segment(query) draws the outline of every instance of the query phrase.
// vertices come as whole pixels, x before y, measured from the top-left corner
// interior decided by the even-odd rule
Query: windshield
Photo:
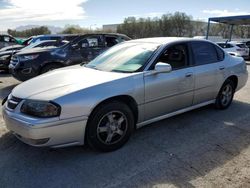
[[[155,51],[158,48],[159,44],[144,43],[124,43],[114,47],[100,55],[84,67],[93,68],[99,70],[111,72],[134,72],[140,69],[149,59]]]
[[[35,42],[37,43],[33,43],[23,48],[22,50],[30,49],[40,44],[40,42]]]

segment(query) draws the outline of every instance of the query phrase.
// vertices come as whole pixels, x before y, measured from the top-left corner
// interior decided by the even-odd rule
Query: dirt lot
[[[222,111],[215,110],[212,106],[202,108],[168,119],[153,124],[144,128],[137,130],[128,143],[121,149],[117,151],[109,153],[97,153],[85,147],[75,147],[60,149],[36,148],[28,146],[20,142],[6,130],[2,119],[0,116],[0,187],[101,187],[250,187],[250,79],[247,86],[235,95],[235,99],[232,105],[228,110]],[[18,82],[6,74],[0,73],[0,101]],[[247,69],[250,70],[250,64]]]

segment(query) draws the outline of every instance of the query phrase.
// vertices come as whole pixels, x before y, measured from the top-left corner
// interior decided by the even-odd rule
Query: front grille
[[[22,99],[12,96],[10,97],[12,98],[8,99],[7,106],[9,109],[13,109],[14,110],[17,106],[22,100]]]

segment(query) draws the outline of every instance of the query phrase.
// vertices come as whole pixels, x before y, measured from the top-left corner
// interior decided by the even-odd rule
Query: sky
[[[236,15],[250,15],[250,0],[173,0],[0,0],[0,31],[3,31],[9,28],[13,29],[19,26],[26,25],[49,25],[63,27],[68,24],[73,25],[78,25],[82,27],[92,28],[101,27],[105,24],[111,24],[122,23],[124,19],[129,16],[142,17],[153,17],[168,13],[173,13],[177,11],[184,12],[194,18],[192,19],[198,19],[206,21],[210,17]]]

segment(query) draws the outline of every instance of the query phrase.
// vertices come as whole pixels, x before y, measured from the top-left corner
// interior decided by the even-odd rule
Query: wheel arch
[[[236,91],[238,84],[238,77],[235,75],[231,75],[226,78],[228,79],[225,79],[225,82],[223,84],[228,80],[230,80],[234,82],[235,86],[234,90],[235,89]]]
[[[138,120],[139,111],[138,110],[138,105],[134,98],[132,96],[128,95],[117,95],[119,96],[115,96],[105,99],[97,104],[95,106],[92,110],[89,117],[90,119],[92,115],[95,110],[102,105],[104,105],[112,101],[116,101],[121,102],[127,105],[131,110],[134,116],[135,119],[135,126],[136,124]],[[133,127],[135,128],[137,126]]]

